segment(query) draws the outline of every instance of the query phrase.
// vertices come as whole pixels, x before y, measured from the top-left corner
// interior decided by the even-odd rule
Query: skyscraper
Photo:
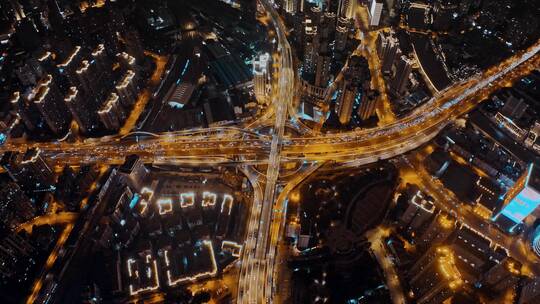
[[[329,53],[319,53],[316,57],[316,62],[315,67],[316,65],[315,76],[315,81],[314,85],[320,87],[326,87],[330,79],[331,58]]]
[[[348,66],[344,73],[344,79],[341,88],[341,94],[337,102],[337,108],[336,108],[340,123],[346,125],[350,122],[353,111],[353,107],[361,104],[363,97],[362,95],[366,94],[369,87],[370,74],[368,62],[365,57],[354,55],[349,58]]]
[[[315,69],[315,63],[317,54],[318,46],[317,33],[317,29],[316,25],[312,24],[312,19],[306,19],[304,23],[305,23],[304,28],[305,32],[304,39],[304,52],[303,69],[303,73],[314,73]]]
[[[80,65],[82,58],[81,46],[76,46],[72,51],[62,62],[57,65],[59,71],[61,75],[64,75],[71,85],[78,86],[78,80],[76,72]]]
[[[107,130],[111,131],[115,131],[120,128],[125,118],[125,114],[124,110],[119,102],[119,96],[115,93],[111,93],[98,112],[99,118],[100,116],[101,121]]]
[[[121,52],[123,53],[119,53],[116,55],[119,62],[121,68],[124,72],[131,69],[131,70],[135,70],[137,69],[136,64],[136,59],[132,56],[125,52]]]
[[[339,0],[338,12],[339,16],[345,18],[350,19],[354,17],[355,8],[356,0]]]
[[[49,190],[51,186],[55,183],[55,177],[51,165],[42,157],[40,148],[31,148],[24,153],[9,151],[4,153],[0,162],[1,165],[11,178],[14,181],[26,191],[45,190]]]
[[[255,95],[259,103],[264,103],[268,102],[267,97],[270,87],[269,68],[270,56],[268,53],[264,53],[255,58],[253,62],[253,77]]]
[[[124,37],[123,41],[125,48],[126,52],[132,55],[137,61],[137,62],[142,63],[145,55],[141,40],[139,34],[136,30],[132,29],[134,30],[129,30],[124,33],[123,36]]]
[[[64,100],[53,80],[51,75],[49,74],[42,79],[25,97],[27,99],[32,102],[39,112],[50,130],[57,135],[62,135],[68,130],[71,119],[71,115],[64,102]]]
[[[357,112],[359,118],[364,121],[376,115],[376,110],[379,94],[377,91],[372,90],[368,89],[364,89],[359,106]]]
[[[378,56],[381,63],[381,70],[383,74],[389,74],[392,72],[392,68],[396,59],[400,53],[398,40],[392,33],[388,33],[380,31],[378,35],[376,43],[377,51]]]
[[[282,0],[282,5],[281,3],[282,8],[285,12],[290,14],[294,14],[297,12],[298,4],[298,0]]]
[[[54,173],[53,168],[43,156],[41,150],[38,148],[31,148],[26,151],[23,156],[22,160],[20,164],[21,171],[20,173],[25,183],[30,183],[34,184],[37,189],[46,189],[55,184],[55,177]]]
[[[380,22],[383,7],[383,3],[382,0],[371,0],[369,12],[369,22],[370,26],[378,26]]]
[[[120,80],[115,88],[117,94],[120,98],[120,101],[124,108],[129,109],[136,103],[138,90],[137,87],[137,78],[135,72],[129,69]]]
[[[358,87],[354,85],[351,81],[345,80],[343,84],[341,94],[337,102],[336,107],[337,105],[336,111],[338,115],[341,124],[346,125],[350,122],[354,104],[358,97]]]
[[[24,98],[18,91],[13,94],[11,101],[15,110],[16,110],[18,114],[21,118],[26,128],[30,131],[32,131],[36,129],[40,123],[41,119],[41,115],[33,103]]]
[[[397,97],[402,96],[407,90],[412,70],[412,67],[414,63],[413,60],[402,54],[397,60],[395,64],[395,68],[389,84],[390,92],[393,95]]]
[[[537,165],[531,164],[506,195],[502,209],[493,219],[498,226],[505,230],[512,232],[530,214],[540,205],[540,172]]]
[[[123,165],[119,169],[119,174],[126,176],[129,186],[138,191],[140,191],[144,184],[146,178],[149,172],[147,168],[145,167],[144,163],[140,157],[136,155],[129,155],[126,159]]]
[[[94,130],[99,127],[96,111],[92,109],[83,92],[79,91],[76,87],[72,86],[69,90],[64,100],[70,111],[74,119],[81,131],[85,134]]]
[[[334,36],[336,20],[336,15],[330,12],[325,12],[320,18],[317,33],[317,47],[315,61],[315,78],[314,85],[320,87],[326,87],[330,79],[330,73],[332,60],[331,47],[331,42],[334,41]]]
[[[339,17],[337,20],[335,38],[335,50],[340,51],[344,51],[347,45],[347,43],[350,31],[350,19],[342,18],[344,17]]]

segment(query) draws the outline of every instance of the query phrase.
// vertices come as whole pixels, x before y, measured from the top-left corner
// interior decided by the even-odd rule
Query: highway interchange
[[[536,67],[539,61],[540,42],[494,67],[465,81],[457,83],[438,94],[410,114],[389,124],[370,129],[332,134],[316,134],[297,121],[291,107],[295,94],[296,79],[293,58],[283,22],[269,0],[260,0],[262,6],[273,23],[277,36],[276,66],[273,77],[270,115],[264,115],[255,122],[238,127],[228,126],[154,134],[141,132],[75,142],[60,142],[38,143],[8,141],[0,149],[20,151],[32,147],[38,147],[46,157],[58,164],[76,164],[96,162],[102,164],[121,164],[127,155],[138,154],[146,161],[159,164],[200,165],[230,164],[238,166],[250,180],[254,189],[254,200],[247,226],[247,235],[242,256],[237,299],[238,303],[271,303],[275,292],[276,280],[274,267],[277,247],[283,229],[288,193],[324,163],[330,161],[335,162],[335,166],[357,166],[395,157],[424,145],[439,133],[450,122],[471,110],[491,93],[529,73]],[[303,165],[295,175],[286,182],[280,179],[280,163],[301,161]],[[266,174],[254,171],[253,165],[268,164]],[[286,134],[286,129],[296,127],[298,136]],[[506,237],[499,234],[495,237],[506,245]],[[515,254],[522,256],[524,248],[520,247]],[[271,126],[270,132],[263,132],[263,127]]]

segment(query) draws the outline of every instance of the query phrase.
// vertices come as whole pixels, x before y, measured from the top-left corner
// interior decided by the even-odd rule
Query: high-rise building
[[[413,235],[418,232],[420,227],[429,221],[435,214],[436,209],[432,198],[428,196],[416,187],[411,187],[408,192],[412,195],[411,196],[409,201],[409,205],[399,220],[400,224],[409,234]]]
[[[449,240],[449,246],[455,254],[456,259],[456,263],[466,276],[464,274],[464,280],[471,283],[477,281],[490,265],[492,263],[501,263],[506,257],[506,252],[494,248],[491,240],[478,232],[464,226],[456,231],[453,239]]]
[[[112,80],[112,63],[108,54],[103,44],[99,44],[91,53],[90,61],[91,65],[93,81],[93,96],[100,101],[103,99],[106,94],[108,94],[111,88]]]
[[[298,6],[297,0],[282,0],[282,7],[285,12],[291,14],[295,14],[297,10]]]
[[[386,75],[390,74],[392,72],[392,68],[396,59],[400,53],[399,47],[399,43],[396,37],[391,33],[387,33],[381,30],[378,35],[376,43],[377,51],[378,56],[381,64],[381,72]]]
[[[22,171],[21,173],[24,178],[25,183],[34,181],[36,188],[40,188],[44,189],[49,188],[55,183],[55,176],[53,168],[43,156],[39,148],[32,148],[28,149],[24,155],[20,164]]]
[[[412,67],[414,63],[413,60],[402,54],[397,60],[395,64],[395,68],[392,76],[389,83],[390,93],[395,96],[402,96],[407,90],[412,71]]]
[[[70,86],[76,86],[79,84],[76,71],[79,67],[82,59],[82,50],[81,46],[76,46],[67,57],[60,63],[57,66],[59,73],[65,77],[70,84]]]
[[[270,87],[269,65],[270,59],[270,55],[267,53],[258,56],[253,62],[253,77],[255,95],[259,103],[265,103],[270,101],[267,100]]]
[[[532,233],[531,238],[531,245],[534,252],[539,256],[540,256],[540,226],[537,226]]]
[[[330,12],[325,12],[320,18],[320,20],[317,31],[317,37],[315,61],[315,78],[314,85],[320,87],[326,87],[330,79],[330,73],[332,60],[331,47],[331,42],[334,41],[334,35],[336,23],[336,15]]]
[[[309,17],[304,20],[303,53],[302,78],[312,85],[319,87],[326,87],[331,79],[331,68],[333,53],[333,49],[332,45],[335,39],[336,17],[335,13],[327,12],[322,13],[320,7],[312,7],[309,13]]]
[[[324,54],[331,54],[331,46],[332,40],[333,42],[335,38],[336,20],[336,14],[329,12],[324,12],[320,18],[320,21],[318,25],[318,29],[317,36],[318,34],[319,45],[318,52]]]
[[[513,232],[516,227],[524,221],[524,219],[536,209],[540,203],[540,172],[537,165],[531,164],[506,195],[502,209],[493,219],[498,226],[507,231]]]
[[[373,90],[365,89],[363,92],[360,103],[358,107],[357,113],[359,118],[364,121],[376,115],[376,110],[379,94],[378,92]]]
[[[144,163],[140,157],[136,155],[129,155],[126,159],[123,165],[119,169],[119,174],[127,177],[128,182],[129,186],[133,187],[136,191],[140,191],[143,188],[145,180],[149,172]]]
[[[45,74],[50,74],[52,75],[55,80],[59,75],[57,65],[55,59],[57,55],[55,53],[48,51],[44,51],[36,58],[39,63]]]
[[[9,182],[0,184],[0,222],[5,227],[12,229],[14,229],[23,223],[31,219],[35,216],[36,209],[35,207],[17,184],[13,182]]]
[[[326,87],[330,79],[330,72],[332,60],[329,53],[320,53],[316,56],[316,60],[315,67],[316,65],[315,76],[315,80],[314,85],[318,87]]]
[[[380,22],[383,7],[383,3],[382,0],[371,0],[369,12],[369,22],[370,26],[378,26]]]
[[[540,277],[535,277],[535,278],[528,281],[526,285],[522,288],[521,293],[519,299],[519,304],[535,304],[540,302]]]
[[[532,126],[524,142],[527,147],[531,148],[537,152],[540,152],[540,122],[536,121],[534,125],[535,126]]]
[[[304,28],[305,32],[304,37],[304,52],[303,69],[303,73],[310,74],[314,73],[315,69],[315,64],[317,53],[318,48],[317,29],[316,25],[312,23],[312,19],[306,19],[304,23]]]
[[[100,116],[101,121],[107,130],[114,131],[118,130],[121,126],[125,118],[125,113],[119,101],[119,96],[115,93],[111,93],[107,100],[104,103],[98,112],[99,118]]]
[[[21,265],[17,262],[23,259],[30,258],[35,254],[35,249],[28,240],[15,232],[7,231],[2,231],[0,238],[0,277],[4,277],[8,278],[17,275],[17,265]]]
[[[1,166],[4,168],[14,182],[27,191],[42,190],[49,190],[51,186],[55,184],[55,177],[51,165],[42,157],[40,148],[32,148],[23,153],[9,151],[5,153],[0,161]]]
[[[356,0],[339,0],[338,12],[340,17],[346,18],[349,19],[354,18]]]
[[[27,94],[23,97],[32,102],[41,115],[41,116],[51,132],[57,135],[62,135],[68,130],[71,119],[71,115],[64,102],[64,98],[62,96],[53,80],[51,75],[47,75]]]
[[[425,230],[422,234],[418,234],[415,238],[415,242],[419,248],[424,249],[443,243],[454,231],[456,227],[456,220],[452,217],[445,213],[441,212],[434,218],[433,218]]]
[[[95,110],[92,110],[90,105],[85,96],[83,92],[79,91],[76,87],[72,86],[69,90],[64,100],[80,130],[86,134],[93,131],[97,129],[99,125],[97,117]]]
[[[456,260],[454,252],[449,247],[433,247],[418,260],[413,266],[409,272],[410,280],[410,285],[414,294],[417,304],[440,304],[461,290],[465,283],[462,273],[456,265]]]
[[[354,103],[357,97],[358,93],[356,88],[350,85],[347,85],[345,82],[339,99],[336,104],[337,108],[336,111],[338,115],[341,124],[346,125],[350,122]]]
[[[137,78],[135,72],[132,70],[128,70],[121,79],[116,86],[116,94],[120,97],[120,101],[124,108],[129,109],[136,103],[138,90],[137,87]]]
[[[481,284],[489,288],[495,292],[501,293],[507,290],[516,286],[520,278],[521,272],[521,267],[520,263],[513,259],[507,256],[502,262],[498,263],[494,266],[488,271],[482,275]]]
[[[41,66],[36,58],[32,57],[25,58],[20,58],[16,64],[18,65],[14,68],[14,72],[20,82],[24,86],[32,86],[36,85],[39,80],[44,76],[44,72]]]
[[[125,72],[128,70],[132,70],[136,71],[138,69],[136,65],[136,59],[132,56],[125,52],[121,52],[123,53],[119,53],[116,55],[121,67],[122,71]]]
[[[144,60],[144,55],[145,57],[144,51],[141,40],[139,34],[136,30],[130,30],[123,34],[124,38],[123,40],[125,47],[125,49],[127,53],[132,55],[136,60],[137,62],[142,63]]]
[[[99,44],[91,54],[90,58],[83,60],[76,71],[76,77],[78,81],[77,88],[84,93],[91,104],[91,108],[96,109],[104,98],[106,97],[112,87],[112,65],[105,50],[104,44]]]
[[[335,36],[335,44],[334,46],[335,50],[340,51],[340,52],[345,50],[347,45],[348,39],[350,32],[351,24],[350,19],[342,18],[344,17],[339,17],[337,20]]]
[[[14,92],[11,102],[13,105],[14,109],[18,114],[21,118],[27,130],[32,131],[38,128],[42,119],[40,114],[33,102],[31,102],[21,96],[20,92]]]
[[[336,108],[340,123],[346,126],[350,122],[354,107],[360,104],[362,99],[362,94],[366,93],[369,86],[370,75],[368,62],[365,57],[358,56],[354,55],[349,58],[348,66],[344,73],[344,80],[341,89],[341,94],[337,102]]]
[[[105,47],[104,44],[100,44],[92,51],[91,56],[92,60],[96,61],[97,66],[99,66],[99,70],[105,73],[110,73],[111,67],[112,69],[111,63],[107,54],[105,51]]]
[[[21,6],[17,2],[13,1],[4,1],[0,2],[0,21],[5,24],[11,24],[16,20],[20,20],[25,17],[24,12]]]

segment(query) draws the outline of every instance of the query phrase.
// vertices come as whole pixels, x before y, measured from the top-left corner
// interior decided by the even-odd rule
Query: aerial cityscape
[[[323,303],[352,304],[540,304],[540,0],[0,0],[0,304],[197,303],[284,304]]]

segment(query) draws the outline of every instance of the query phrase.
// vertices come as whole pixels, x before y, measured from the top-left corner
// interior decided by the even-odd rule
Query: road
[[[68,224],[63,230],[60,235],[53,249],[49,255],[43,268],[40,274],[37,279],[34,283],[29,297],[27,299],[26,304],[33,304],[38,296],[42,287],[44,282],[46,282],[46,277],[54,264],[58,258],[61,249],[63,249],[65,243],[74,226],[73,224]]]
[[[273,283],[271,276],[266,275],[268,258],[267,254],[269,233],[271,225],[272,213],[276,191],[276,184],[279,174],[281,159],[281,152],[287,119],[287,112],[289,105],[293,101],[295,80],[291,48],[285,34],[285,27],[277,12],[268,1],[264,0],[260,2],[271,17],[276,30],[278,47],[278,63],[275,71],[277,80],[272,89],[272,104],[275,109],[275,119],[271,141],[269,159],[261,210],[258,217],[249,219],[257,222],[254,227],[259,226],[250,237],[256,236],[255,247],[246,253],[247,258],[243,260],[242,267],[248,269],[239,277],[239,290],[237,303],[270,303],[272,291],[266,291]]]
[[[153,58],[154,62],[155,60],[156,67],[149,80],[147,85],[142,91],[139,95],[134,107],[126,121],[122,127],[119,131],[119,135],[126,135],[134,129],[136,123],[139,119],[140,116],[146,107],[147,103],[151,100],[151,90],[158,86],[161,80],[161,77],[164,71],[168,58],[164,56],[162,56],[149,52],[145,52],[145,54]]]
[[[371,244],[370,248],[384,273],[386,281],[386,284],[389,290],[393,304],[406,304],[406,301],[403,290],[401,287],[397,271],[396,272],[395,266],[390,254],[388,253],[383,239],[390,234],[390,229],[382,227],[379,227],[367,233],[367,238]]]
[[[60,212],[58,213],[51,213],[36,217],[28,221],[17,227],[17,231],[25,230],[26,232],[31,233],[33,226],[52,225],[50,226],[57,225],[61,225],[70,224],[74,222],[78,217],[78,213],[72,212]]]
[[[281,161],[304,160],[311,161],[331,159],[346,162],[354,162],[362,164],[392,157],[417,148],[431,139],[448,123],[471,110],[490,94],[526,75],[536,68],[540,62],[537,54],[540,49],[540,41],[526,52],[515,56],[488,70],[482,74],[452,86],[438,94],[407,116],[397,120],[393,123],[371,129],[315,136],[284,136],[281,145]],[[237,160],[233,157],[243,156],[244,161],[257,161],[268,159],[267,156],[278,143],[276,137],[257,133],[257,130],[246,130],[230,127],[217,127],[206,130],[202,129],[156,134],[138,132],[126,137],[110,137],[78,143],[55,142],[49,143],[37,143],[9,142],[0,147],[0,151],[13,150],[19,151],[29,147],[38,147],[54,161],[61,163],[99,162],[106,164],[117,164],[122,162],[125,156],[134,153],[139,154],[147,161],[164,161],[170,159],[180,163],[182,159],[198,158],[201,163],[219,163]],[[275,117],[284,116],[285,108],[279,114],[276,107]]]

